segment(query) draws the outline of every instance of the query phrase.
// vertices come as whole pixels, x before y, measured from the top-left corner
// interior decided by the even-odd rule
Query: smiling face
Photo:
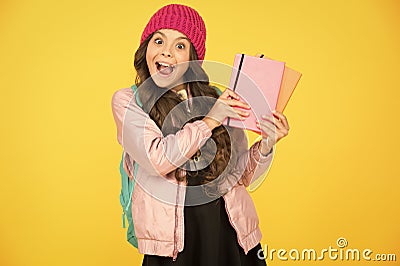
[[[164,88],[173,86],[173,90],[178,91],[185,85],[182,82],[184,74],[188,68],[188,63],[190,54],[190,41],[185,35],[178,31],[170,29],[162,29],[155,32],[148,44],[146,55],[146,61],[150,74],[157,86]],[[177,84],[181,84],[182,85],[174,86]]]

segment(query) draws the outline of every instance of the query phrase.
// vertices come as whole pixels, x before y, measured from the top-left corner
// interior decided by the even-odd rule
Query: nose
[[[163,56],[168,57],[172,57],[172,55],[169,47],[165,47],[162,53]]]
[[[162,52],[162,55],[166,57],[171,57],[172,56],[170,52],[169,51],[166,51]]]

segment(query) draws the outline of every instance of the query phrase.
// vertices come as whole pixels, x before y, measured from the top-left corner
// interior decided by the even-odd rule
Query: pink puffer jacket
[[[184,220],[185,184],[176,182],[174,170],[188,159],[192,157],[212,134],[207,125],[201,120],[186,124],[182,129],[175,134],[164,136],[153,120],[142,109],[133,98],[133,92],[129,87],[116,91],[112,98],[112,109],[117,128],[117,140],[123,147],[125,154],[125,167],[131,172],[134,160],[138,163],[137,179],[132,198],[132,210],[135,232],[138,239],[138,248],[140,253],[154,255],[175,257],[184,249]],[[259,221],[254,204],[246,188],[253,180],[266,172],[271,164],[273,152],[263,157],[258,148],[260,142],[256,142],[248,150],[246,142],[242,142],[246,145],[240,148],[244,150],[238,159],[232,175],[239,174],[238,181],[224,196],[226,210],[231,224],[237,233],[238,242],[246,254],[260,242],[262,236],[259,227]]]

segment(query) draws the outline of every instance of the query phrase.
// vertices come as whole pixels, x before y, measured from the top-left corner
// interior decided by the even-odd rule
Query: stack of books
[[[234,127],[242,128],[253,131],[259,134],[261,133],[256,124],[257,120],[261,120],[261,115],[270,115],[272,110],[283,112],[291,96],[299,81],[302,74],[286,66],[284,62],[274,60],[267,58],[246,55],[244,54],[236,54],[230,79],[230,89],[234,91],[240,96],[241,100],[247,102],[251,108],[249,117],[242,121],[234,118],[227,118],[223,124]]]

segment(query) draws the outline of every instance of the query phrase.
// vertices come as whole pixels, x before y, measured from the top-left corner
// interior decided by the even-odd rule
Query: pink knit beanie
[[[189,38],[195,49],[199,60],[203,60],[205,55],[206,28],[203,20],[196,10],[187,6],[179,4],[171,4],[163,7],[156,12],[150,19],[143,32],[141,39],[140,44],[149,36],[156,31],[162,29],[173,29],[185,34]]]

